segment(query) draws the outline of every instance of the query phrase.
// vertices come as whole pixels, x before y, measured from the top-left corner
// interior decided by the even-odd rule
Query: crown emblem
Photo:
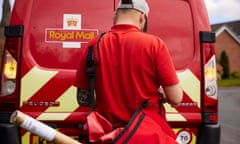
[[[73,27],[77,26],[77,22],[78,22],[76,18],[70,17],[72,18],[68,18],[67,20],[67,24],[69,27]]]

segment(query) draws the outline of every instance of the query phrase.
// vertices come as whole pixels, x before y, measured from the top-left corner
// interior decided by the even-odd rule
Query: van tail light
[[[18,99],[17,95],[18,85],[17,87],[18,81],[18,74],[19,68],[18,70],[19,65],[18,61],[19,61],[21,47],[22,47],[23,30],[23,26],[19,26],[17,25],[15,26],[9,26],[5,27],[5,37],[6,37],[2,62],[1,73],[1,83],[0,104],[0,110],[6,110],[13,109],[17,105]]]
[[[17,62],[15,58],[14,60],[14,58],[7,50],[5,53],[3,67],[3,71],[1,92],[1,96],[5,96],[13,94],[16,88],[16,80],[17,66]]]
[[[203,115],[202,113],[204,123],[217,123],[218,121],[218,93],[217,80],[216,59],[215,52],[215,48],[214,44],[216,39],[215,37],[215,33],[209,32],[200,32],[201,52],[202,52],[201,56],[202,56],[202,70],[203,77],[202,75],[203,80],[202,89],[202,105]]]

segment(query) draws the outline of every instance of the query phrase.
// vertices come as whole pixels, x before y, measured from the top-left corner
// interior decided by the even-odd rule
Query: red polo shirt
[[[96,66],[96,89],[97,111],[107,118],[111,122],[115,125],[126,124],[132,115],[141,104],[147,99],[150,101],[149,110],[155,113],[158,113],[158,102],[160,95],[158,89],[160,85],[168,86],[178,83],[178,79],[176,75],[175,69],[166,46],[164,42],[160,38],[140,31],[137,27],[130,25],[114,25],[102,38],[99,44],[98,55],[97,57],[95,51],[95,58],[99,57]],[[75,85],[80,88],[87,89],[89,85],[86,73],[86,66],[85,62],[86,60],[87,48],[83,48],[80,58],[80,65],[77,74]],[[96,38],[87,44],[90,45],[96,42]]]

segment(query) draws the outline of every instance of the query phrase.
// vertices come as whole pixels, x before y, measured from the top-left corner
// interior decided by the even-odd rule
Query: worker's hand
[[[159,102],[163,104],[167,102],[167,101],[164,91],[161,86],[159,88],[160,96],[161,94]]]
[[[165,97],[161,96],[161,99],[160,97],[159,102],[163,104],[166,103],[167,103],[167,99]]]

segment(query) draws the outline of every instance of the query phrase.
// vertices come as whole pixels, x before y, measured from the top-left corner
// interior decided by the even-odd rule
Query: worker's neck
[[[136,26],[137,27],[140,29],[140,25],[136,22],[132,20],[126,19],[120,19],[122,20],[117,20],[115,23],[115,25],[127,24]]]

